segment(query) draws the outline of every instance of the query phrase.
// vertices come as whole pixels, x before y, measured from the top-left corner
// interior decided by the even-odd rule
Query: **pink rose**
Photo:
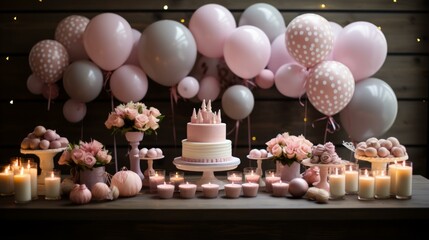
[[[313,186],[313,183],[316,183],[320,181],[320,171],[319,167],[315,166],[313,167],[307,168],[304,172],[302,176],[304,180],[306,180],[309,185],[309,186]]]
[[[281,146],[277,144],[272,147],[272,151],[271,152],[273,156],[277,157],[281,157],[283,153],[283,150]]]
[[[91,168],[95,165],[96,161],[96,158],[91,154],[88,153],[84,155],[83,161],[82,163],[89,168]]]
[[[108,118],[105,123],[105,126],[109,129],[113,128],[111,127],[117,127],[119,128],[125,125],[124,121],[119,115],[115,113],[110,113],[112,114],[109,114]]]
[[[320,160],[323,164],[327,164],[331,162],[332,162],[333,159],[332,159],[330,154],[327,152],[323,152],[321,156],[320,155]]]
[[[155,117],[157,117],[161,116],[161,115],[160,111],[156,108],[152,107],[151,106],[149,110],[151,115]]]
[[[108,151],[106,150],[102,150],[97,152],[96,157],[100,163],[105,164],[111,163],[110,162],[112,158],[112,156],[108,154]]]
[[[148,127],[154,130],[158,129],[159,127],[159,123],[158,125],[159,120],[160,119],[158,119],[154,116],[149,116]]]
[[[149,128],[145,125],[149,122],[149,118],[146,115],[142,114],[140,114],[136,116],[134,120],[134,126],[138,129],[142,131],[145,131]]]
[[[296,153],[295,152],[295,148],[294,150],[293,146],[289,145],[288,145],[283,148],[284,156],[285,154],[287,158],[292,159],[294,158]]]
[[[81,149],[78,147],[74,147],[76,148],[72,149],[71,154],[71,159],[77,164],[81,163],[83,161],[85,154],[85,152]]]
[[[69,151],[63,151],[63,152],[60,157],[58,161],[58,164],[61,165],[68,165],[70,160],[71,155]]]
[[[311,163],[315,164],[319,163],[320,157],[317,155],[313,155],[311,159],[310,160]]]
[[[319,156],[325,151],[325,147],[321,144],[316,145],[318,146],[313,147],[312,154],[312,155]]]
[[[134,120],[135,119],[137,115],[139,115],[138,111],[136,109],[128,108],[129,107],[125,108],[124,112],[126,117],[131,120]]]
[[[308,158],[309,153],[311,152],[311,148],[309,146],[305,145],[300,145],[296,150],[296,158],[300,161],[306,158]]]
[[[272,152],[273,145],[274,147],[277,143],[277,142],[275,138],[270,139],[268,142],[264,143],[267,145],[267,150],[268,152]]]

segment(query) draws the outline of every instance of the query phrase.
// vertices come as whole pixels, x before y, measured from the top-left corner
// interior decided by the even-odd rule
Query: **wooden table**
[[[118,199],[114,201],[102,202],[94,202],[84,205],[74,205],[67,199],[56,201],[47,201],[41,196],[36,200],[24,205],[16,205],[13,201],[13,197],[0,197],[0,218],[2,229],[15,226],[23,231],[3,231],[2,235],[23,236],[37,234],[43,237],[41,230],[57,236],[70,237],[93,237],[99,239],[126,239],[130,237],[157,236],[164,240],[168,237],[194,239],[224,239],[229,238],[238,239],[262,237],[269,239],[315,239],[341,239],[360,236],[372,239],[379,237],[393,239],[403,237],[409,238],[419,232],[425,235],[426,229],[417,226],[429,223],[429,180],[416,174],[413,178],[413,199],[405,200],[389,199],[385,200],[359,201],[356,195],[347,196],[344,200],[333,200],[326,204],[320,204],[304,199],[276,198],[261,190],[256,198],[226,199],[222,190],[217,199],[204,199],[199,191],[194,199],[180,199],[177,193],[173,199],[159,199],[155,194],[151,194],[145,189],[135,197]]]

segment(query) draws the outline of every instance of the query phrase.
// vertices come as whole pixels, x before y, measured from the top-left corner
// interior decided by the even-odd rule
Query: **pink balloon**
[[[52,99],[56,99],[59,95],[59,88],[57,84],[55,83],[52,83],[48,84],[44,84],[42,90],[42,94],[44,98],[52,100]]]
[[[63,44],[69,54],[70,62],[77,60],[84,59],[89,59],[88,55],[85,50],[83,43],[83,34],[87,25],[90,21],[87,17],[76,15],[70,15],[59,22],[56,28],[55,33],[55,40]]]
[[[224,55],[225,61],[233,73],[242,78],[249,79],[254,77],[259,74],[259,72],[267,66],[271,52],[271,47],[269,39],[263,31],[256,27],[248,25],[244,25],[237,28],[226,41],[224,47]]]
[[[350,71],[344,64],[334,61],[323,61],[310,70],[306,85],[306,92],[310,102],[318,111],[328,116],[332,116],[341,111],[350,101],[354,94],[355,84],[352,73]]]
[[[334,52],[333,56],[335,61],[338,61],[346,65],[352,73],[356,81],[368,78],[377,72],[384,63],[387,56],[387,42],[383,33],[373,24],[368,22],[358,21],[345,26],[339,35],[334,48]]]
[[[330,24],[333,35],[333,46],[335,47],[336,42],[341,31],[342,31],[343,27],[337,23],[333,22],[330,21],[329,24]],[[334,48],[333,47],[330,53],[329,53],[325,59],[326,60],[333,60],[333,52]]]
[[[125,103],[132,101],[136,102],[141,100],[146,95],[148,88],[148,80],[146,75],[141,68],[134,65],[123,65],[114,71],[110,79],[110,86],[113,96],[119,100]]]
[[[221,5],[212,3],[213,4],[206,4],[199,8],[193,13],[189,22],[189,28],[195,39],[198,51],[203,55],[207,57],[216,58],[222,57],[223,55],[224,44],[226,40],[236,28],[236,22],[234,17],[228,9]]]
[[[274,74],[271,70],[267,69],[264,69],[256,76],[255,81],[256,85],[261,88],[263,89],[267,89],[271,88],[274,84]]]
[[[64,72],[69,63],[69,56],[65,47],[59,42],[55,40],[48,40],[50,39],[40,41],[33,46],[29,54],[29,61],[30,67],[33,73],[34,74],[46,83],[53,83],[61,79]]]
[[[130,54],[128,58],[124,64],[132,64],[138,66],[140,66],[138,56],[138,49],[139,41],[141,36],[141,32],[136,30],[137,29],[132,29],[133,37],[133,46]]]
[[[200,84],[199,92],[198,92],[197,96],[200,101],[202,101],[205,99],[210,99],[213,101],[218,98],[221,89],[219,80],[216,77],[208,75],[201,79]]]
[[[308,73],[305,68],[300,65],[296,63],[288,63],[290,64],[285,64],[279,68],[274,78],[275,85],[277,89],[282,95],[293,98],[298,98],[304,94],[306,90],[305,87],[305,81],[308,76]]]
[[[286,47],[286,40],[285,33],[281,34],[275,38],[271,45],[271,53],[269,61],[267,67],[269,69],[275,74],[276,72],[282,65],[290,63],[296,63],[295,59],[290,55]]]
[[[73,99],[68,99],[65,103],[63,107],[63,114],[66,120],[72,123],[76,123],[81,121],[85,117],[87,110],[86,104]]]
[[[91,60],[101,68],[107,71],[112,71],[123,65],[130,55],[133,45],[133,35],[130,24],[121,16],[113,13],[102,13],[91,19],[86,28],[83,35],[83,41],[85,49]]]
[[[311,13],[307,13],[298,16],[291,21],[288,26],[286,32],[286,43],[288,51],[297,62],[306,67],[312,67],[325,59],[333,47],[333,36],[330,24],[326,19],[319,15]]]
[[[37,95],[42,93],[44,82],[34,74],[32,74],[28,77],[27,82],[27,89],[33,94]]]
[[[184,78],[178,83],[177,90],[178,92],[182,97],[187,99],[195,97],[198,94],[199,90],[199,82],[194,77],[188,76]]]

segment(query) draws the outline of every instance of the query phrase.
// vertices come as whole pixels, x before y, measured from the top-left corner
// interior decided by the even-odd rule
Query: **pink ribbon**
[[[315,122],[321,121],[327,119],[327,121],[325,129],[324,139],[324,143],[326,143],[327,134],[328,132],[332,134],[333,133],[336,131],[340,130],[340,126],[335,120],[332,116],[326,116],[321,118],[314,120],[312,124],[313,129],[315,126]]]
[[[173,131],[174,147],[176,151],[177,144],[176,139],[176,135],[175,118],[174,103],[178,104],[177,103],[179,97],[177,93],[177,89],[176,86],[174,86],[170,88],[170,99],[172,115],[173,121],[172,120],[173,127]]]

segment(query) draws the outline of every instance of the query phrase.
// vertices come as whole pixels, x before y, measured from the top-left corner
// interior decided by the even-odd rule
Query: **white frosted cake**
[[[232,154],[232,144],[230,140],[226,139],[226,124],[221,122],[221,114],[220,110],[217,112],[213,112],[211,106],[211,101],[209,100],[206,106],[205,100],[203,100],[201,108],[197,111],[194,109],[191,117],[191,121],[187,123],[187,138],[182,141],[182,160],[187,162],[202,163],[222,163],[230,161],[233,159]]]

